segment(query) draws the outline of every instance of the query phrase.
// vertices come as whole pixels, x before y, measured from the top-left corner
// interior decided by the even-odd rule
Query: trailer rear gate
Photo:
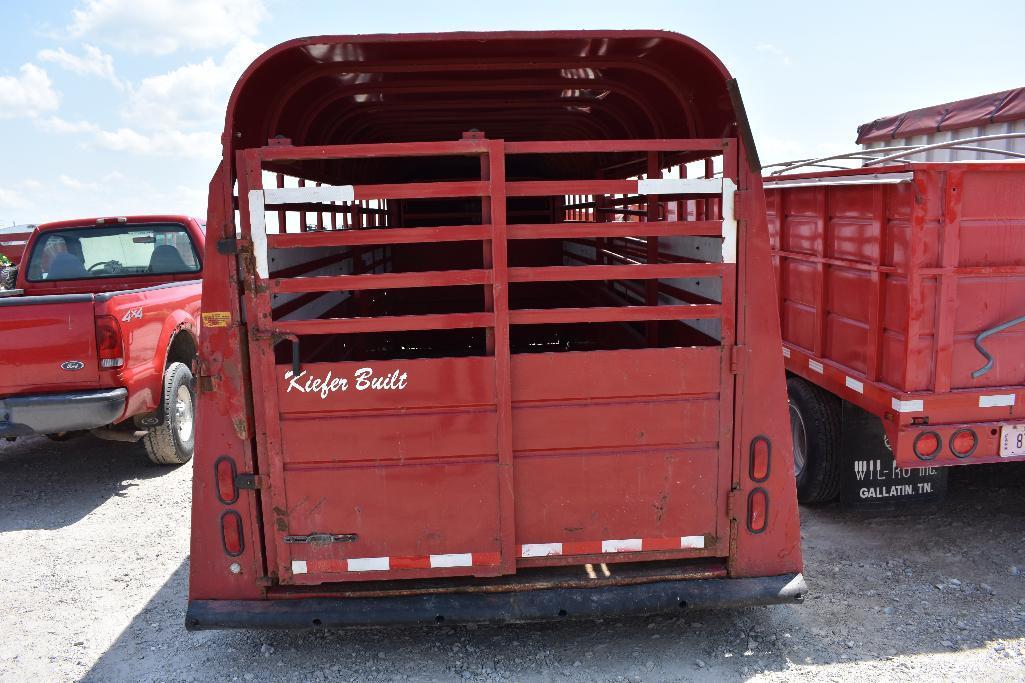
[[[596,143],[495,141],[474,138],[453,142],[247,150],[239,166],[243,235],[253,238],[257,286],[245,294],[254,372],[269,390],[254,397],[271,492],[264,528],[275,529],[269,551],[284,582],[302,584],[349,579],[498,574],[535,563],[605,561],[608,553],[643,553],[643,557],[723,557],[729,553],[725,503],[732,447],[732,375],[725,349],[732,347],[735,267],[720,257],[735,252],[734,220],[668,221],[659,218],[658,195],[732,205],[736,174],[735,140],[605,141],[606,152],[648,155],[660,172],[659,155],[694,153],[727,157],[725,179],[505,181],[508,156],[593,154]],[[281,160],[389,157],[429,175],[433,160],[446,154],[469,160],[481,170],[479,178],[402,184],[261,188],[262,169]],[[267,213],[302,209],[308,216],[327,210],[351,226],[366,202],[390,201],[377,227],[267,234]],[[616,196],[654,211],[642,222],[556,221],[567,194],[591,197],[590,204],[613,203]],[[680,291],[671,303],[637,302],[611,285],[688,279],[721,281],[723,302]],[[339,305],[315,318],[275,314],[274,300],[282,294],[349,292]],[[339,258],[344,275],[280,276],[269,265],[290,250],[305,250],[314,265]],[[704,262],[669,248],[691,238],[723,237],[726,245]],[[460,223],[437,228],[427,208],[397,229],[386,225],[422,198]],[[506,207],[532,209],[545,222],[509,224]],[[629,255],[613,244],[598,250],[597,241],[634,237],[644,254]],[[344,548],[305,541],[318,533],[353,535]],[[714,339],[682,321],[715,320],[722,335]],[[354,262],[356,249],[372,257],[362,259],[366,273]],[[584,254],[601,263],[581,265]]]
[[[780,357],[760,179],[738,135],[724,69],[702,48],[678,36],[658,32],[321,37],[274,48],[244,75],[229,107],[226,159],[211,186],[210,225],[224,235],[205,286],[205,362],[199,435],[217,455],[209,473],[196,464],[190,628],[261,623],[253,599],[300,598],[415,595],[648,584],[648,593],[618,597],[617,611],[685,606],[687,591],[659,582],[693,579],[690,590],[703,605],[792,600],[803,590]],[[489,618],[538,618],[551,608],[535,597],[496,608]],[[671,70],[690,59],[693,102],[666,88]],[[387,620],[375,606],[364,612],[327,611],[333,623]],[[230,536],[237,573],[204,540]],[[772,581],[710,588],[700,580],[773,576]],[[250,392],[252,419],[236,418]],[[577,598],[597,611],[599,592]],[[237,472],[253,494],[229,484]],[[282,617],[292,626],[310,615]]]

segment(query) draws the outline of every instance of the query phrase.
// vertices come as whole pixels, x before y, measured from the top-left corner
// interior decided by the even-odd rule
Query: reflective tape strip
[[[600,541],[570,541],[558,543],[527,544],[521,545],[520,558],[555,556],[588,555],[612,553],[670,551],[685,549],[704,549],[706,545],[706,536],[702,535],[689,536],[650,538],[616,539],[608,539]]]
[[[847,376],[845,380],[845,383],[847,387],[859,393],[864,393],[864,386],[862,382],[851,377]]]
[[[373,571],[388,571],[390,568],[390,557],[372,557],[370,558],[351,558],[346,560],[347,567],[348,571],[354,572]]]
[[[257,274],[261,278],[266,280],[269,276],[268,253],[265,218],[264,190],[250,190],[249,195],[249,210],[251,237],[252,242]]]
[[[642,550],[642,539],[603,540],[601,545],[602,553],[631,552],[638,552]]]
[[[724,187],[723,180],[714,178],[709,179],[693,178],[683,179],[642,179],[637,181],[638,193],[646,195],[650,194],[657,195],[680,194],[719,194],[723,192]]]
[[[500,552],[491,552],[487,553],[464,553],[415,556],[396,556],[361,558],[314,560],[292,560],[293,574],[324,573],[357,573],[379,571],[421,570],[481,566],[498,566],[501,562]]]
[[[782,353],[784,358],[790,358],[791,354],[790,349],[786,347],[782,347]]]
[[[430,566],[433,568],[450,567],[464,567],[473,566],[473,555],[470,553],[452,554],[430,555]]]
[[[896,398],[891,398],[891,405],[894,410],[901,413],[912,412],[920,412],[924,410],[924,404],[923,400],[911,400],[903,401]]]
[[[436,554],[427,556],[350,558],[342,560],[292,560],[292,574],[386,571],[453,568],[479,566],[498,566],[501,562],[500,552],[470,553]],[[523,544],[520,548],[520,558],[555,557],[565,555],[588,555],[608,553],[669,551],[683,549],[698,550],[706,548],[706,535],[687,536],[647,539],[637,538],[582,542]]]
[[[335,202],[354,202],[354,187],[350,185],[344,186],[335,186],[325,185],[287,188],[265,188],[262,192],[266,204],[326,203]]]
[[[703,549],[705,546],[705,536],[685,536],[681,538],[681,549]]]
[[[737,185],[730,179],[725,177],[722,181],[722,200],[721,205],[723,241],[722,248],[722,263],[736,263],[737,237],[737,223],[734,202]]]
[[[810,359],[808,361],[808,368],[820,374],[824,372],[824,368],[821,362]]]
[[[995,407],[1014,406],[1016,401],[1016,395],[1014,394],[1000,395],[980,395],[978,403],[979,407]]]
[[[521,557],[533,557],[558,556],[563,554],[563,543],[544,543],[542,544],[524,544],[521,548]]]

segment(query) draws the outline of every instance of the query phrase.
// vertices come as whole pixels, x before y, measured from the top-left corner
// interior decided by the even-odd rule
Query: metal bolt
[[[232,574],[238,574],[241,572],[241,568],[240,564],[236,562],[237,563],[232,563],[229,568]]]

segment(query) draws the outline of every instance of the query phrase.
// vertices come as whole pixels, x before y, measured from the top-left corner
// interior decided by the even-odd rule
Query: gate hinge
[[[255,278],[256,268],[255,258],[253,254],[253,245],[252,241],[247,239],[238,238],[234,240],[235,244],[236,254],[239,260],[239,266],[243,276],[247,279]]]
[[[736,374],[741,370],[742,355],[747,349],[743,346],[735,346],[730,347],[730,353],[729,366],[731,374]]]
[[[738,488],[735,488],[730,490],[727,496],[727,518],[731,520],[740,520],[738,513],[742,491]]]
[[[216,249],[219,254],[226,255],[238,254],[238,242],[236,238],[219,239],[216,244]]]
[[[264,475],[245,473],[237,474],[234,480],[236,488],[250,490],[263,489],[267,488],[268,478]]]

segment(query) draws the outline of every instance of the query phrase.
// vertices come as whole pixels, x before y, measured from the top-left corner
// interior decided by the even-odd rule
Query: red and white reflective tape
[[[314,573],[354,573],[417,569],[432,569],[500,565],[500,552],[485,553],[465,553],[402,557],[375,557],[317,560],[292,560],[292,573],[296,575]],[[526,544],[520,546],[519,557],[523,558],[557,556],[586,555],[633,552],[705,549],[705,535],[662,538],[613,539],[598,541]]]
[[[686,549],[703,549],[705,545],[705,536],[682,536],[684,537],[622,539],[595,541],[528,544],[523,544],[520,549],[520,558],[572,555],[589,555],[628,552],[663,551]]]
[[[500,562],[500,553],[474,553],[436,554],[421,556],[399,557],[377,557],[353,558],[338,560],[292,560],[292,574],[300,574],[330,572],[369,572],[411,569],[431,569],[480,566],[497,566]]]

